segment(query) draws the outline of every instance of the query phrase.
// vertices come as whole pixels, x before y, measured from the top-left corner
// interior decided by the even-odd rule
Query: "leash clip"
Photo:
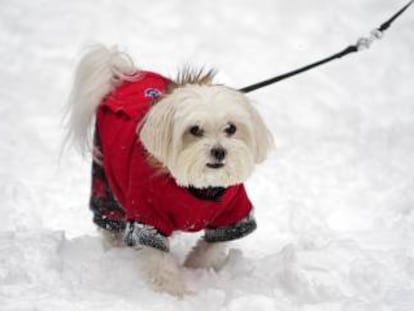
[[[383,33],[382,31],[378,29],[375,29],[371,31],[369,37],[362,37],[357,40],[356,46],[358,51],[365,50],[369,48],[371,48],[370,47],[374,41],[382,39],[383,35]]]

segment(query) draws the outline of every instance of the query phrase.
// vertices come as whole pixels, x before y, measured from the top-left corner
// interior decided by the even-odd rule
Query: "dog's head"
[[[199,75],[197,79],[187,79],[174,85],[171,91],[151,108],[139,130],[139,136],[147,151],[167,169],[180,186],[201,188],[214,187],[226,187],[243,182],[252,172],[255,164],[263,161],[273,143],[272,136],[263,121],[246,96],[240,92],[224,86],[211,84],[210,74],[203,76]]]

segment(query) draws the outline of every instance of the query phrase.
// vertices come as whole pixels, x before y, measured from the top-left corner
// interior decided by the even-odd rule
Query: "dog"
[[[169,238],[174,231],[196,232],[204,229],[204,235],[188,255],[182,266],[192,268],[212,268],[218,270],[226,261],[226,242],[244,237],[256,229],[253,206],[246,193],[243,183],[252,172],[256,164],[264,161],[273,145],[273,138],[261,117],[244,94],[230,87],[213,83],[215,71],[184,69],[174,80],[156,73],[142,70],[135,67],[130,57],[114,48],[99,46],[93,48],[84,55],[76,70],[73,88],[69,100],[69,126],[68,139],[76,141],[82,152],[92,151],[92,188],[90,202],[94,222],[100,229],[107,244],[129,246],[140,250],[143,260],[143,268],[149,284],[156,290],[179,296],[188,292],[181,272],[183,268],[169,251]]]

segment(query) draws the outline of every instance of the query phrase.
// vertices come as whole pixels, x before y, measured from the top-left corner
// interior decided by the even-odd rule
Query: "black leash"
[[[379,27],[375,29],[371,32],[369,37],[363,37],[359,39],[355,44],[347,47],[341,51],[328,57],[305,66],[280,75],[274,77],[239,89],[240,92],[247,93],[256,90],[288,78],[329,62],[355,52],[365,49],[369,48],[372,43],[376,40],[382,38],[384,31],[388,29],[394,21],[396,19],[414,2],[414,0],[412,0],[402,8],[390,18]]]

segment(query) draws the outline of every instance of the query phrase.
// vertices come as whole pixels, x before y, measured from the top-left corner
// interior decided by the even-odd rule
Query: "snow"
[[[242,87],[333,53],[367,34],[405,3],[396,0],[278,1],[267,0],[185,1],[104,0],[100,1],[2,0],[0,6],[0,116],[0,198],[0,310],[126,310],[255,310],[342,311],[377,310],[410,311],[414,309],[414,93],[413,87],[414,9],[410,8],[370,49],[278,84],[250,94],[275,135],[277,148],[246,184],[255,207],[259,228],[254,234],[233,244],[226,265],[221,272],[185,270],[185,279],[194,293],[181,299],[153,292],[144,283],[139,267],[139,255],[131,249],[105,249],[93,225],[87,207],[90,177],[90,163],[73,152],[59,153],[64,130],[62,118],[75,63],[82,48],[92,43],[117,44],[129,52],[140,67],[172,75],[182,64],[211,65],[220,70],[219,80],[235,87]],[[172,240],[172,251],[182,260],[198,236],[182,234]]]

